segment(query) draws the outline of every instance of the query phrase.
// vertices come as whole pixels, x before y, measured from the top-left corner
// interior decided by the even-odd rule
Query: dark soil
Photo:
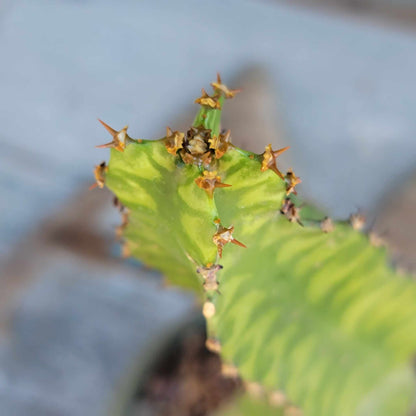
[[[156,365],[150,375],[149,380],[143,390],[138,393],[134,409],[129,415],[134,416],[204,416],[209,414],[231,398],[234,394],[242,388],[241,380],[224,377],[221,372],[221,362],[219,356],[208,351],[205,346],[205,336],[203,328],[199,327],[198,329],[193,328],[176,340]]]

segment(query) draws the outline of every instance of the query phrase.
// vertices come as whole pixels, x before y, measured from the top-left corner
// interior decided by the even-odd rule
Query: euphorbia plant
[[[207,321],[208,347],[220,353],[224,362],[236,368],[243,379],[258,383],[272,395],[280,391],[282,410],[298,408],[307,416],[387,416],[406,415],[411,407],[415,386],[412,368],[412,356],[416,349],[416,285],[410,276],[399,275],[388,264],[384,247],[372,245],[368,236],[361,231],[362,222],[360,216],[352,216],[351,221],[334,222],[297,201],[296,186],[300,181],[292,169],[285,173],[279,169],[279,159],[287,148],[274,150],[270,144],[261,155],[246,151],[231,144],[231,131],[220,131],[221,112],[225,100],[233,97],[239,91],[227,89],[218,76],[210,96],[204,91],[196,101],[200,108],[192,126],[184,133],[167,128],[166,136],[158,140],[133,139],[127,135],[127,126],[118,132],[102,122],[114,139],[101,147],[111,148],[110,163],[97,166],[95,173],[98,187],[107,186],[116,196],[124,219],[118,231],[123,240],[124,252],[161,271],[171,283],[195,291]]]

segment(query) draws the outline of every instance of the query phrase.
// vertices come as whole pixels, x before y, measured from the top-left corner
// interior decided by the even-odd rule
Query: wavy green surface
[[[270,170],[261,173],[261,156],[232,147],[215,163],[222,182],[233,186],[215,190],[213,199],[194,183],[203,170],[195,166],[182,164],[179,158],[168,153],[162,140],[128,144],[123,154],[112,149],[106,184],[130,211],[129,222],[124,234],[133,255],[148,265],[160,270],[175,284],[194,289],[202,296],[208,297],[216,305],[216,313],[208,322],[208,333],[221,341],[223,359],[237,366],[243,378],[260,383],[268,389],[279,389],[308,416],[405,416],[410,409],[415,387],[411,361],[416,348],[416,285],[410,276],[398,276],[387,263],[385,250],[370,245],[367,236],[354,230],[346,223],[336,224],[333,232],[324,233],[314,221],[305,222],[305,227],[288,221],[279,211],[286,191],[285,182]],[[245,244],[247,249],[229,243],[224,246],[223,258],[219,259],[212,238],[217,228],[215,221],[218,217],[225,227],[235,226],[234,237]],[[218,262],[225,267],[218,274],[220,293],[204,293],[197,267]],[[202,124],[218,133],[221,111],[203,108],[195,120],[195,125]]]

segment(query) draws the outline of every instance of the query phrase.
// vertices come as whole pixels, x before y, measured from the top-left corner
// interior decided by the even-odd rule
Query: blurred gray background
[[[0,265],[0,415],[102,415],[108,410],[131,365],[157,335],[175,327],[194,314],[192,297],[171,289],[163,289],[160,275],[120,259],[112,230],[119,220],[107,191],[86,191],[93,181],[92,170],[94,165],[108,158],[108,151],[93,147],[109,140],[107,134],[97,121],[98,116],[117,130],[129,123],[129,134],[135,138],[160,138],[168,125],[178,130],[191,121],[197,108],[192,102],[219,71],[226,84],[244,91],[225,106],[224,127],[232,129],[233,142],[261,153],[267,143],[292,146],[283,162],[302,178],[301,193],[335,217],[342,218],[361,208],[372,222],[377,211],[380,230],[397,243],[396,258],[402,256],[406,267],[414,266],[415,195],[413,177],[416,167],[416,3],[410,0],[269,1],[214,0],[208,1],[4,0],[0,2]]]

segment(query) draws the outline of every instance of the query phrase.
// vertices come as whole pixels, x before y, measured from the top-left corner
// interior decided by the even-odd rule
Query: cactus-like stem
[[[95,172],[98,186],[105,184],[116,194],[123,212],[123,222],[119,231],[130,253],[148,265],[162,271],[171,282],[186,288],[194,289],[204,303],[203,311],[207,321],[208,347],[218,352],[246,380],[260,383],[270,391],[279,390],[307,416],[380,416],[405,415],[409,408],[414,388],[411,358],[416,349],[416,283],[408,276],[399,275],[387,265],[385,248],[371,246],[367,236],[358,230],[363,218],[351,217],[351,224],[317,216],[308,206],[301,207],[296,198],[296,186],[301,181],[291,169],[284,175],[278,168],[279,159],[286,148],[274,151],[269,145],[261,155],[236,148],[230,141],[230,132],[220,131],[220,120],[224,99],[233,97],[237,91],[228,89],[219,78],[213,83],[214,95],[203,94],[197,101],[201,106],[192,126],[185,133],[167,129],[166,137],[153,141],[131,139],[125,129],[118,132],[104,125],[114,138],[106,147],[112,147],[109,165],[99,165]]]

